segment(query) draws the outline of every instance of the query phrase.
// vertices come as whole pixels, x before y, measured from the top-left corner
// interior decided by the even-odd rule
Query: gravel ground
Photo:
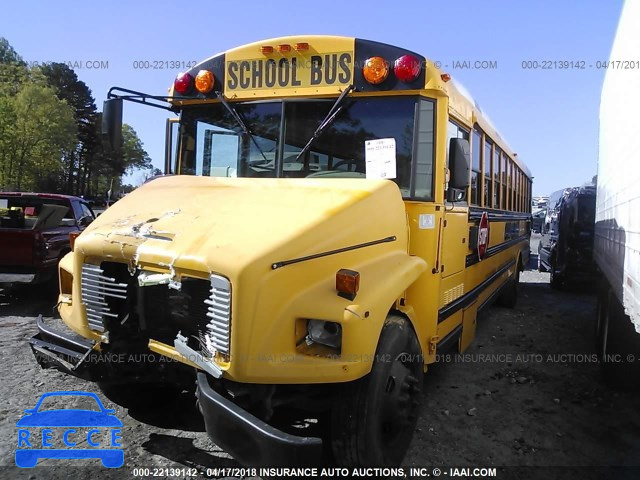
[[[522,274],[519,303],[515,309],[490,307],[478,319],[477,339],[462,356],[451,355],[429,369],[425,383],[425,396],[417,431],[405,460],[405,466],[516,467],[499,470],[497,478],[640,478],[640,470],[622,470],[613,473],[598,467],[617,466],[640,466],[640,418],[638,394],[611,391],[601,382],[592,339],[595,298],[589,286],[570,292],[557,292],[548,287],[549,276],[533,269],[536,259],[534,255],[530,268]],[[193,467],[198,468],[236,466],[235,462],[208,439],[192,396],[185,393],[167,408],[149,408],[138,411],[105,402],[124,423],[122,434],[125,451],[125,468],[117,470],[104,470],[98,460],[42,460],[35,469],[23,470],[15,467],[16,423],[25,408],[32,408],[42,393],[55,390],[84,390],[98,393],[106,401],[95,385],[52,370],[39,369],[25,341],[36,332],[35,317],[39,312],[51,316],[55,296],[50,293],[35,292],[16,295],[0,290],[0,356],[2,379],[0,386],[0,476],[4,478],[64,478],[86,474],[95,478],[131,476],[133,467]],[[532,240],[532,253],[538,249],[535,236]],[[560,467],[590,467],[575,470]]]

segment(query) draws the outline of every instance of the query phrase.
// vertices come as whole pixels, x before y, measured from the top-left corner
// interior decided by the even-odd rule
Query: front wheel
[[[346,385],[336,400],[331,413],[331,446],[336,463],[341,466],[384,465],[399,465],[405,455],[413,434],[419,413],[422,396],[423,368],[423,359],[419,342],[409,321],[400,315],[389,315],[383,326],[371,372],[366,377]]]

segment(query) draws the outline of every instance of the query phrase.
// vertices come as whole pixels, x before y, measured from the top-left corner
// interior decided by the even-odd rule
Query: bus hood
[[[184,272],[217,273],[236,278],[249,264],[260,269],[271,269],[274,263],[395,236],[396,248],[407,250],[406,216],[400,192],[395,184],[387,180],[375,181],[359,179],[267,179],[172,176],[156,179],[144,185],[117,202],[96,219],[76,241],[75,250],[84,258],[128,263],[138,268],[163,268]]]

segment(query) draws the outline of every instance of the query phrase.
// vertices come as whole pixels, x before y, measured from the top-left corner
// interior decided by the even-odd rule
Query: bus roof
[[[445,90],[449,98],[449,106],[455,119],[461,121],[470,129],[476,124],[509,156],[528,177],[531,177],[531,173],[527,166],[518,158],[517,153],[513,151],[507,142],[502,136],[494,125],[487,114],[481,109],[479,105],[464,86],[457,81],[453,80],[445,83]]]

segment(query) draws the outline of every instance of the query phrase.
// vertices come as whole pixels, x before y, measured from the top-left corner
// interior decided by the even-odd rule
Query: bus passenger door
[[[466,292],[464,283],[466,258],[468,251],[468,207],[456,207],[451,204],[446,204],[441,229],[441,237],[439,257],[440,261],[440,277],[438,327],[437,334],[440,339],[448,338],[460,331],[460,326],[463,321],[462,309],[451,308],[452,304]],[[457,344],[460,339],[453,339]]]

